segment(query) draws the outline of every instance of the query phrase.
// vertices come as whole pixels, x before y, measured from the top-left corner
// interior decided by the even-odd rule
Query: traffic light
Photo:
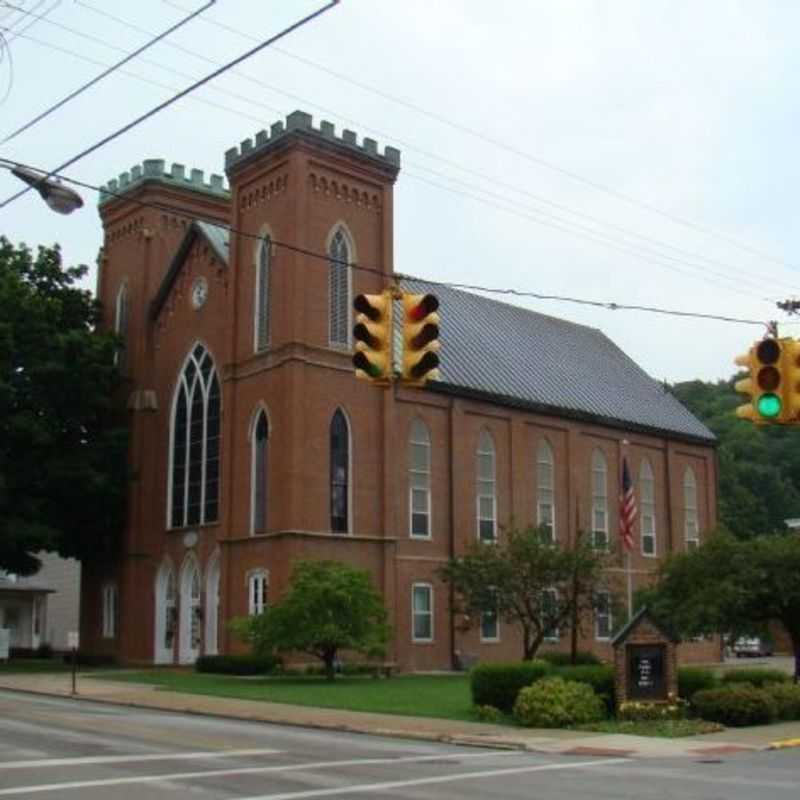
[[[353,334],[356,341],[353,362],[357,377],[377,382],[390,381],[393,373],[392,354],[392,290],[386,290],[379,294],[360,294],[355,297],[353,304],[357,314]]]
[[[751,347],[748,353],[735,359],[735,364],[749,368],[749,376],[735,384],[735,391],[750,395],[752,401],[735,409],[738,417],[750,420],[756,424],[770,424],[785,422],[787,409],[785,400],[786,388],[783,371],[787,367],[785,342],[791,340],[781,340],[774,338],[766,338]]]
[[[422,386],[429,379],[438,378],[437,368],[440,362],[437,353],[439,349],[439,316],[436,312],[439,306],[438,298],[431,294],[411,294],[403,292],[402,300],[404,310],[403,331],[403,348],[402,381],[413,385]]]
[[[783,346],[782,383],[783,387],[784,417],[786,423],[792,425],[800,425],[800,341],[788,338],[782,340]]]

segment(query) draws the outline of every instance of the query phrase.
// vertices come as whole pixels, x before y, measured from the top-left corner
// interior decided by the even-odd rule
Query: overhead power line
[[[10,42],[34,26],[37,22],[50,14],[61,4],[62,0],[55,0],[54,4],[43,11],[37,18],[18,30],[13,31],[9,39]],[[27,14],[31,14],[37,11],[41,6],[45,4],[46,0],[39,0]],[[16,19],[11,25],[11,29],[15,28],[17,24],[23,21],[26,17],[24,15]]]
[[[420,280],[433,285],[494,294],[564,302],[614,311],[628,310],[687,318],[691,318],[767,327],[769,323],[765,321],[699,312],[694,312],[634,304],[592,300],[572,296],[549,294],[511,288],[502,288],[464,283],[436,281],[395,271],[392,276],[397,279]],[[379,267],[334,259],[328,254],[236,228],[215,218],[188,213],[186,209],[167,204],[129,198],[126,194],[60,174],[50,175],[65,182],[114,197],[123,198],[137,206],[174,214],[187,220],[204,222],[226,229],[232,235],[256,241],[268,241],[273,246],[329,263],[333,261],[343,264],[353,270],[373,274],[385,279],[389,276]],[[0,158],[0,162],[8,165],[41,171],[38,167],[8,159]]]
[[[686,275],[687,272],[670,265],[682,264],[694,270],[706,272],[723,280],[737,283],[748,283],[755,287],[763,286],[763,282],[752,277],[752,270],[745,267],[733,265],[701,254],[686,250],[671,243],[606,221],[587,213],[576,210],[482,172],[418,147],[393,135],[365,125],[359,121],[343,117],[345,121],[379,136],[391,140],[406,149],[418,152],[430,158],[529,198],[536,202],[622,234],[677,253],[691,259],[718,266],[738,274],[736,279],[702,264],[692,263],[683,258],[679,259],[674,256],[645,249],[632,254],[646,261]],[[445,180],[480,189],[480,195],[469,195],[407,172],[408,176],[443,190],[456,192],[479,202],[519,216],[519,210],[498,205],[486,199],[487,195],[499,198],[502,202],[516,203],[481,187],[472,186],[452,176],[445,175],[420,164],[405,162],[411,166],[425,171]],[[265,82],[240,70],[235,70],[232,74],[261,87],[284,95],[312,107],[342,118],[337,112]],[[85,0],[75,0],[82,7],[129,29],[151,36],[152,32],[103,9],[97,8]],[[579,230],[597,236],[607,237],[608,235],[539,209],[533,209],[532,213],[551,218],[559,224],[548,227],[568,232],[562,225],[573,225]],[[174,42],[165,42],[167,46],[211,64],[218,63],[204,54]],[[246,96],[214,86],[214,90],[257,106],[272,110],[270,106]],[[160,62],[142,59],[147,63],[166,71],[185,77],[190,77]],[[619,250],[618,244],[625,247],[621,252],[632,253],[632,247],[642,248],[639,242],[617,241],[614,248]],[[62,27],[76,35],[94,39],[104,46],[119,50],[123,49],[95,37],[88,37],[82,32]],[[204,18],[204,21],[226,30],[230,29],[248,39],[253,38],[224,24]],[[707,283],[729,289],[735,293],[739,290],[704,277]],[[778,281],[785,289],[794,291],[797,284]],[[326,71],[324,67],[297,56],[300,61]],[[351,81],[358,87],[370,89],[368,86],[357,81]],[[179,4],[167,2],[171,7],[182,8]],[[295,57],[280,48],[274,48],[280,52]],[[339,73],[335,73],[339,78],[348,79]],[[588,238],[582,233],[577,233],[582,238]],[[603,244],[600,240],[591,240]]]
[[[49,172],[43,179],[51,177],[61,170],[75,163],[87,155],[97,150],[166,108],[206,83],[257,53],[326,12],[338,4],[340,0],[330,0],[326,4],[256,46],[197,81],[124,126],[78,154]],[[5,207],[28,191],[30,187],[25,188],[0,203],[0,209]]]
[[[275,49],[283,55],[371,93],[388,101],[404,107],[450,128],[471,136],[529,162],[573,180],[596,191],[604,193],[626,203],[667,219],[674,223],[691,229],[796,271],[799,266],[790,264],[784,260],[719,232],[707,226],[658,207],[535,155],[531,154],[479,130],[409,101],[394,96],[378,88],[331,69],[305,57],[296,55],[282,48]],[[204,18],[205,23],[238,35],[245,39],[253,39],[252,34],[215,19]],[[184,6],[171,0],[162,0],[165,4],[185,12]]]
[[[751,277],[751,272],[683,249],[671,244],[607,222],[546,199],[520,188],[421,149],[400,141],[398,143],[481,178],[533,199],[537,202],[620,232],[626,237],[639,239],[702,261],[719,264],[741,274],[738,279],[700,264],[643,247],[639,242],[615,239],[607,234],[539,208],[520,208],[517,201],[418,164],[411,165],[444,179],[474,189],[477,193],[466,192],[408,172],[407,176],[444,191],[450,191],[472,200],[558,231],[569,234],[692,278],[699,278],[705,282],[731,292],[751,296],[751,292],[743,292],[739,284],[748,283],[755,288],[761,288],[762,284]],[[102,62],[23,33],[24,38],[87,62],[104,66]],[[215,91],[281,115],[281,110],[245,95],[235,93],[220,87],[210,87]],[[50,23],[72,34],[121,52],[125,50],[102,39],[59,23]],[[225,105],[193,95],[190,99],[261,123],[261,119]],[[130,28],[151,35],[150,32],[106,12],[95,9],[85,3],[79,3],[83,6]],[[191,80],[193,76],[147,58],[140,58],[142,62]],[[151,85],[174,90],[169,87],[126,69],[119,72]],[[168,41],[164,43],[214,64],[213,60]],[[274,91],[280,90],[239,71],[233,73]],[[319,108],[318,104],[296,97],[306,105]],[[796,285],[784,283],[785,289],[793,291]],[[686,268],[700,273],[699,275],[688,272]],[[373,128],[366,126],[367,130],[375,132]],[[718,281],[708,276],[717,276]]]
[[[0,144],[5,144],[78,96],[96,84],[131,60],[195,18],[216,3],[216,0],[210,0],[201,7],[188,15],[129,54],[124,58],[101,73],[20,127],[4,138]],[[25,14],[34,13],[6,2],[5,5]],[[44,15],[34,15],[37,20],[44,19]],[[45,21],[52,24],[58,24],[46,19]]]

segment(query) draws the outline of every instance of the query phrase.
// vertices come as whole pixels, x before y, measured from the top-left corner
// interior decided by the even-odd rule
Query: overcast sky
[[[785,319],[774,300],[793,296],[798,284],[796,187],[800,184],[800,48],[800,5],[794,2],[551,0],[344,0],[325,15],[66,170],[64,174],[98,185],[150,157],[222,174],[224,151],[297,108],[367,136],[401,149],[403,164],[395,190],[395,269],[436,280],[760,320]],[[325,0],[220,0],[210,10],[42,122],[0,147],[0,156],[51,168],[315,8]],[[0,0],[0,28],[8,42],[0,70],[0,139],[201,4],[196,0]],[[757,326],[588,307],[557,301],[513,299],[513,303],[601,329],[656,379],[728,378],[735,369],[731,360],[764,332]],[[66,218],[52,213],[33,192],[0,211],[0,234],[32,245],[60,242],[67,262],[92,265],[102,238],[94,192],[84,190],[85,208]],[[16,191],[20,183],[0,169],[0,201]],[[784,335],[800,335],[796,322],[780,328]]]

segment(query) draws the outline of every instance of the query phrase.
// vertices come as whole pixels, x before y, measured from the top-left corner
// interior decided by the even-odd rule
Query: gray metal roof
[[[540,412],[588,420],[623,428],[676,436],[709,444],[715,441],[714,434],[658,382],[651,378],[601,331],[459,290],[418,279],[402,278],[403,289],[421,293],[430,292],[440,299],[441,380],[427,384],[432,390],[478,397]]]
[[[230,232],[229,228],[203,221],[195,220],[194,223],[206,238],[219,259],[227,266],[229,262],[229,252]]]

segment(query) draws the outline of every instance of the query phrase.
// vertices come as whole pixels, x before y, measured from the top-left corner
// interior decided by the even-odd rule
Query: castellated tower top
[[[285,123],[278,121],[271,126],[270,131],[262,130],[257,133],[254,139],[247,138],[237,147],[230,148],[225,154],[225,168],[227,173],[237,170],[252,158],[265,152],[291,136],[299,136],[313,142],[344,150],[369,159],[396,174],[400,166],[400,150],[387,145],[381,155],[378,151],[378,143],[373,139],[365,137],[359,145],[355,131],[343,130],[340,137],[336,135],[335,126],[327,121],[321,121],[318,129],[313,127],[311,114],[298,110],[288,115]]]

